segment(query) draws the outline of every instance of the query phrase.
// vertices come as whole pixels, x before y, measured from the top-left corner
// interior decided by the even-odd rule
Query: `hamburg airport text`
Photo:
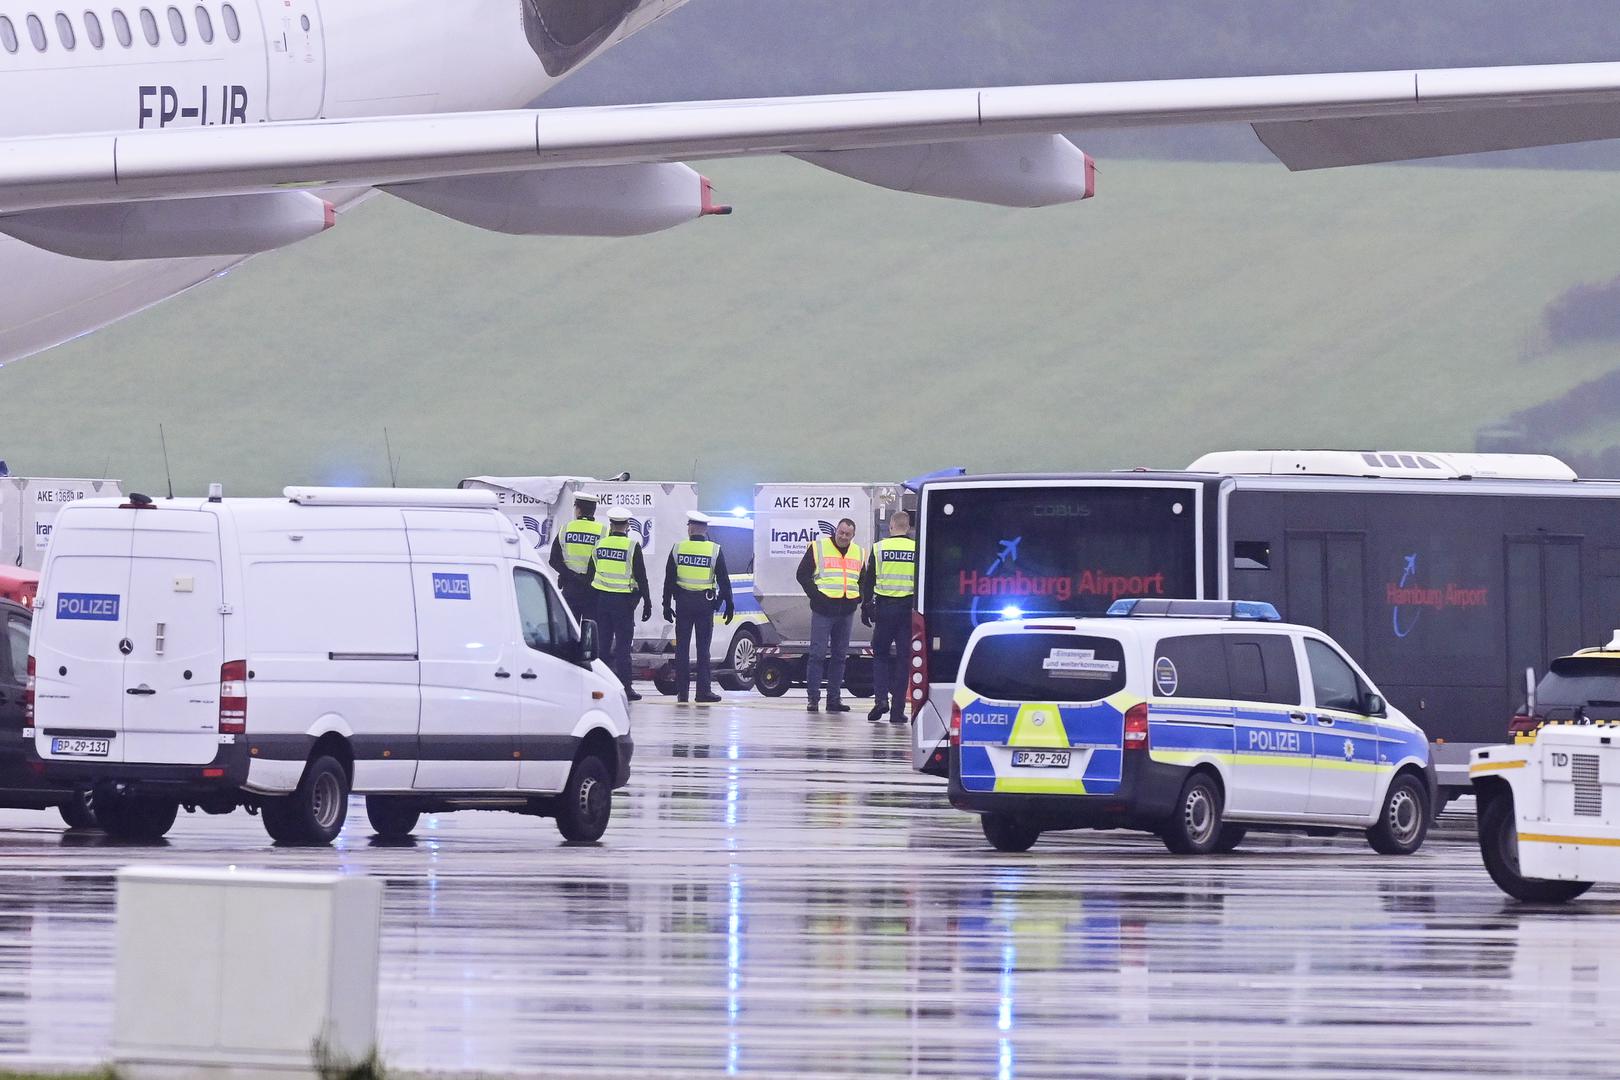
[[[982,574],[976,571],[959,571],[959,595],[984,597],[995,596],[1051,596],[1063,603],[1077,596],[1101,596],[1111,600],[1123,597],[1165,596],[1164,572],[1147,575],[1122,575],[1099,569],[1084,571],[1077,575],[1027,575],[1019,571],[1009,574]]]

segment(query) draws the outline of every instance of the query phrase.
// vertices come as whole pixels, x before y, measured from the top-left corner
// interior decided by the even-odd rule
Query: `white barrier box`
[[[113,1057],[122,1077],[271,1078],[315,1077],[315,1047],[321,1045],[332,1062],[360,1062],[375,1048],[382,883],[377,879],[339,874],[131,866],[118,874],[116,982]]]

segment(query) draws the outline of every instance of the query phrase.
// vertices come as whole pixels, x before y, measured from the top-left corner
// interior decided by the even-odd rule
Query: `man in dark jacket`
[[[874,544],[860,579],[863,623],[873,627],[872,642],[875,703],[868,715],[869,722],[880,722],[892,702],[892,724],[906,724],[905,714],[907,667],[912,617],[915,604],[917,543],[911,536],[911,517],[902,509],[890,516],[888,537]]]
[[[708,517],[695,511],[688,514],[688,538],[672,547],[666,566],[663,602],[665,619],[675,624],[676,640],[675,672],[678,704],[687,702],[689,689],[689,649],[696,644],[697,703],[713,703],[722,700],[711,688],[711,652],[714,615],[718,610],[728,626],[734,617],[734,606],[729,576],[721,546],[707,537]]]
[[[827,713],[849,712],[841,700],[844,670],[854,615],[860,604],[859,579],[863,564],[863,553],[854,540],[856,526],[852,519],[841,519],[832,537],[821,537],[808,548],[798,567],[796,578],[809,599],[812,616],[807,671],[808,712],[818,712],[824,673],[827,687]]]

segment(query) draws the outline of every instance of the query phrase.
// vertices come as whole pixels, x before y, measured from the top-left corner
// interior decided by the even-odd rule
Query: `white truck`
[[[64,506],[88,498],[122,496],[118,480],[0,476],[0,565],[11,565],[37,571],[43,564],[57,514]]]
[[[329,843],[343,827],[350,791],[365,795],[370,824],[384,838],[408,835],[422,813],[493,808],[555,819],[566,840],[595,841],[607,827],[613,790],[627,782],[632,748],[624,688],[595,654],[594,627],[576,625],[546,574],[485,491],[288,488],[283,499],[82,500],[62,512],[45,566],[30,643],[24,745],[35,770],[56,787],[91,790],[98,823],[118,838],[152,840],[168,832],[180,806],[223,814],[242,806],[260,815],[271,838],[282,843]]]
[[[1583,894],[1595,882],[1620,882],[1620,720],[1588,720],[1578,713],[1574,719],[1545,721],[1529,742],[1474,749],[1468,771],[1478,803],[1477,824],[1482,856],[1488,872],[1502,891],[1524,902],[1561,903]]]
[[[809,602],[796,578],[799,563],[808,547],[819,538],[832,536],[840,519],[848,518],[855,522],[855,543],[868,552],[873,541],[886,535],[885,522],[892,513],[903,508],[906,491],[900,483],[771,483],[756,485],[754,508],[754,593],[779,643],[762,646],[755,667],[755,686],[766,696],[779,696],[804,682],[811,618]],[[845,680],[847,687],[861,696],[871,692],[870,632],[857,618],[853,624]]]

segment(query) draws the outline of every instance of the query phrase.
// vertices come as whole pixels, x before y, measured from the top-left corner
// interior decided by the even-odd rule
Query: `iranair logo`
[[[652,543],[653,527],[653,521],[651,517],[644,519],[632,518],[629,523],[629,532],[639,538],[639,546],[644,549],[649,549]]]
[[[433,597],[437,600],[471,600],[470,577],[466,574],[434,572],[432,576]]]
[[[535,536],[533,546],[537,549],[544,548],[549,541],[552,527],[550,519],[541,520],[531,516],[524,515],[521,520],[521,532],[529,532]]]
[[[818,519],[797,519],[781,518],[771,522],[769,537],[769,550],[771,558],[799,558],[807,547],[822,537],[831,538],[837,532],[834,522]]]

